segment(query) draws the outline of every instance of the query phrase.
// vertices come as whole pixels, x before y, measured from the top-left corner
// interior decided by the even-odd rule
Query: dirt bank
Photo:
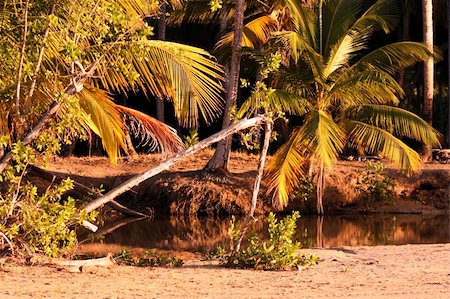
[[[277,272],[244,270],[233,270],[220,268],[213,262],[201,261],[197,259],[187,261],[182,268],[141,268],[122,266],[117,266],[110,269],[102,268],[92,268],[83,273],[71,273],[51,267],[29,267],[6,264],[0,272],[0,298],[173,298],[340,298],[447,298],[450,287],[450,244],[435,244],[429,245],[378,246],[374,247],[349,247],[334,249],[314,249],[304,250],[305,253],[317,253],[321,258],[320,265],[298,271],[281,271]]]
[[[143,208],[147,206],[153,207],[157,213],[163,214],[172,213],[194,213],[198,211],[203,214],[223,213],[244,214],[249,210],[251,194],[259,156],[237,153],[232,153],[230,173],[218,175],[203,173],[202,169],[214,152],[208,149],[182,161],[174,166],[169,171],[147,181],[120,198],[124,203]],[[359,195],[356,185],[362,178],[368,163],[341,161],[326,173],[326,185],[324,204],[327,213],[375,212],[436,214],[449,212],[450,192],[450,164],[429,163],[423,165],[419,173],[410,177],[405,176],[402,172],[388,165],[385,175],[395,182],[395,199],[392,203],[377,204],[374,208],[359,204]],[[103,186],[105,190],[109,190],[135,174],[143,172],[164,159],[160,154],[141,155],[136,158],[122,158],[116,166],[110,165],[107,159],[99,157],[87,158],[56,158],[50,162],[48,170],[61,176],[68,176],[88,186]],[[304,213],[315,212],[314,200],[305,203],[301,201],[293,202],[290,209],[299,209]],[[263,181],[261,188],[261,201],[258,207],[259,212],[270,209],[270,195],[265,194],[267,187]]]

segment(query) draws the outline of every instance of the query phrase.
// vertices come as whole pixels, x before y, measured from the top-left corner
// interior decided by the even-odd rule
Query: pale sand
[[[0,271],[0,298],[171,298],[362,298],[450,298],[450,244],[432,244],[427,245],[378,246],[374,247],[347,247],[335,249],[306,249],[307,253],[314,252],[320,256],[322,260],[319,265],[297,271],[271,271],[233,270],[221,268],[214,262],[195,260],[188,260],[182,268],[141,268],[122,266],[116,266],[111,269],[101,268],[92,268],[83,273],[71,273],[65,270],[60,271],[51,267],[32,267],[5,265],[4,271]]]

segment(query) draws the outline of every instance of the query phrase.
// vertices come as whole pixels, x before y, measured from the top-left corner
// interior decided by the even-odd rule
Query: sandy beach
[[[82,273],[72,273],[65,269],[49,266],[30,267],[6,264],[0,274],[0,298],[193,298],[363,298],[448,298],[450,293],[450,244],[434,244],[428,245],[377,246],[373,247],[347,247],[331,249],[304,249],[302,253],[316,253],[321,259],[318,265],[298,271],[270,271],[236,270],[221,268],[213,261],[203,261],[197,258],[185,261],[185,265],[180,268],[141,268],[126,266],[117,266],[110,268],[88,268]]]

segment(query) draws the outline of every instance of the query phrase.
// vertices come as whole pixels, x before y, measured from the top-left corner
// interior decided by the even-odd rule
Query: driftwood
[[[51,264],[64,267],[68,267],[70,272],[82,272],[84,267],[111,267],[116,265],[116,263],[111,253],[108,253],[107,257],[93,259],[83,260],[69,260],[53,259],[50,261],[50,265]]]
[[[87,204],[84,208],[87,212],[90,212],[113,200],[118,196],[144,181],[160,173],[165,170],[167,170],[178,161],[195,153],[202,149],[203,149],[237,132],[257,125],[263,122],[265,118],[262,114],[250,119],[243,119],[228,128],[221,131],[203,140],[197,144],[186,149],[156,166],[139,175],[137,175],[126,181],[122,184]]]

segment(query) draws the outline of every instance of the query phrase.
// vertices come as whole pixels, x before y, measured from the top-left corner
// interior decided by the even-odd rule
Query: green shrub
[[[174,257],[167,257],[161,254],[158,254],[154,252],[149,250],[145,252],[146,256],[145,258],[136,257],[131,255],[126,249],[122,249],[117,255],[116,260],[119,264],[122,264],[131,266],[142,267],[157,267],[155,266],[164,267],[180,267],[184,264],[184,260]]]
[[[12,145],[13,163],[0,174],[0,180],[2,187],[0,194],[0,254],[5,252],[30,254],[41,253],[48,256],[57,257],[73,247],[76,243],[76,235],[75,228],[77,224],[81,224],[84,220],[91,221],[95,219],[96,213],[87,214],[77,209],[74,198],[68,197],[64,199],[62,195],[73,188],[73,181],[68,178],[57,184],[53,184],[41,193],[36,186],[25,180],[28,165],[43,160],[48,153],[58,149],[57,143],[46,142],[52,149],[45,148],[45,146],[40,147],[41,151],[36,150],[29,146],[24,146],[20,143]]]
[[[393,200],[394,196],[394,189],[395,185],[394,181],[384,176],[385,167],[384,164],[379,161],[375,163],[369,162],[366,170],[362,173],[363,177],[362,180],[357,182],[357,188],[360,192],[360,197],[363,203],[369,204],[379,202],[389,202]]]
[[[292,269],[301,266],[316,264],[318,258],[314,255],[307,257],[298,253],[302,243],[292,240],[296,231],[296,222],[300,216],[298,212],[293,212],[293,214],[286,217],[278,222],[274,214],[270,213],[268,219],[268,225],[269,239],[264,241],[254,234],[247,241],[247,247],[238,251],[233,250],[235,241],[239,238],[240,232],[235,225],[234,218],[231,222],[231,226],[229,230],[230,244],[230,253],[225,253],[224,249],[217,249],[222,266],[234,268],[249,268],[265,270]]]

